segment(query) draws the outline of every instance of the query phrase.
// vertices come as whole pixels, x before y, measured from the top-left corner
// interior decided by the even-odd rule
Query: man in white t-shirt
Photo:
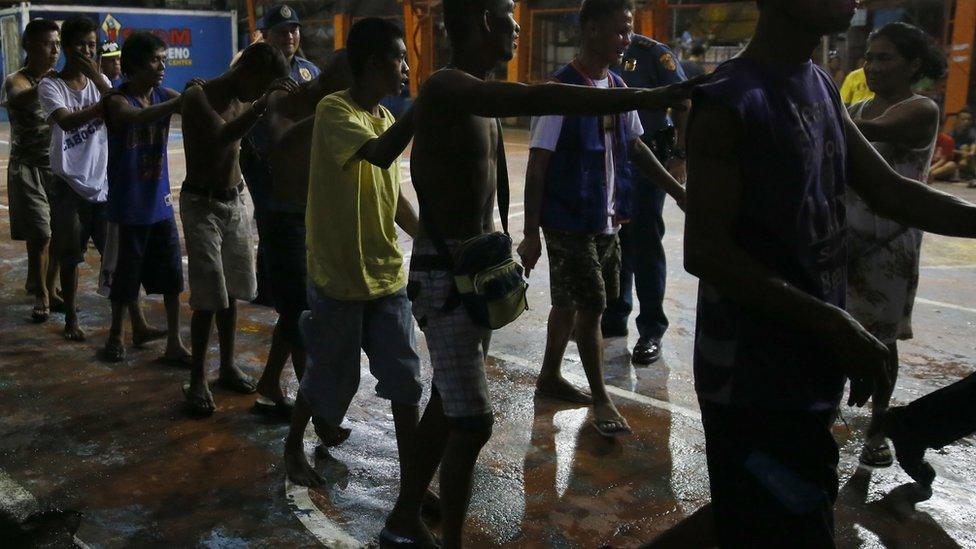
[[[61,39],[65,55],[65,64],[62,71],[41,81],[38,90],[42,111],[51,124],[50,163],[55,179],[53,193],[53,251],[60,258],[62,287],[66,310],[64,336],[68,341],[84,341],[85,335],[78,324],[75,304],[78,282],[78,265],[83,262],[90,239],[101,253],[104,244],[106,231],[105,208],[108,190],[106,171],[108,154],[106,129],[102,117],[101,95],[111,90],[111,84],[101,73],[95,58],[97,38],[95,21],[85,16],[73,16],[61,25]]]
[[[629,220],[631,183],[630,162],[680,203],[684,200],[684,188],[667,173],[640,138],[644,133],[636,110],[621,115],[584,117],[543,116],[532,120],[530,151],[525,194],[526,214],[525,237],[518,250],[529,273],[541,255],[540,226],[544,231],[550,265],[551,308],[545,357],[537,384],[537,394],[578,403],[592,403],[595,428],[607,437],[630,433],[630,427],[614,406],[604,386],[601,318],[608,299],[619,294],[620,248],[616,229]],[[629,0],[584,0],[580,12],[582,39],[580,55],[553,76],[556,82],[602,88],[625,87],[623,80],[608,69],[622,60],[633,32],[633,6]],[[563,379],[560,369],[564,352],[573,329],[590,387],[589,395]]]

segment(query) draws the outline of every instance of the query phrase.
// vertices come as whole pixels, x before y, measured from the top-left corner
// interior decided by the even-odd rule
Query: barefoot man
[[[121,69],[127,80],[116,90],[107,95],[104,102],[106,124],[109,130],[108,197],[108,236],[100,274],[101,292],[108,295],[112,305],[112,323],[103,353],[105,361],[116,362],[124,360],[126,353],[123,338],[125,313],[130,312],[134,347],[168,335],[167,347],[162,360],[189,367],[189,353],[183,345],[179,328],[180,304],[179,295],[184,289],[181,248],[170,191],[167,148],[171,115],[181,107],[181,96],[173,90],[161,87],[166,65],[166,43],[150,32],[135,32],[126,39],[121,55]],[[139,300],[140,286],[149,294],[163,294],[167,318],[167,330],[158,330],[147,325]]]
[[[272,94],[264,120],[271,146],[269,162],[272,181],[266,205],[264,243],[272,300],[279,317],[275,327],[265,368],[257,385],[258,396],[253,411],[286,423],[290,422],[293,403],[286,398],[280,383],[285,364],[290,355],[297,379],[302,379],[306,361],[305,345],[299,331],[298,321],[302,312],[308,309],[306,293],[306,233],[305,220],[311,141],[315,107],[325,95],[350,87],[351,79],[345,55],[340,53],[318,78],[301,86],[295,94],[289,95],[279,91]]]
[[[191,325],[192,368],[190,383],[184,386],[189,411],[196,416],[208,416],[216,410],[206,377],[206,355],[215,316],[220,348],[220,372],[218,383],[232,391],[248,394],[255,393],[255,382],[235,364],[236,300],[252,300],[256,292],[252,227],[246,206],[238,159],[241,139],[250,129],[267,107],[269,92],[278,89],[293,92],[297,85],[287,77],[289,67],[279,50],[260,42],[245,49],[239,60],[229,71],[199,87],[190,88],[183,96],[182,114],[187,173],[180,196],[180,209],[189,263],[190,306],[193,310]]]
[[[453,293],[452,280],[425,228],[433,226],[450,248],[467,239],[493,231],[493,208],[500,137],[496,117],[525,116],[548,114],[597,115],[676,106],[688,95],[689,86],[647,90],[620,88],[604,90],[590,87],[549,84],[534,86],[486,80],[493,68],[513,57],[519,30],[513,16],[513,0],[444,0],[445,22],[452,47],[454,68],[443,70],[429,78],[417,100],[415,118],[416,133],[411,160],[413,182],[424,201],[421,210],[421,235],[415,243],[411,264],[410,283],[414,315],[425,334],[434,372],[432,396],[418,428],[417,447],[422,448],[409,478],[403,479],[400,497],[386,524],[386,531],[422,547],[433,546],[432,536],[420,519],[422,499],[436,469],[441,464],[440,488],[444,547],[461,547],[463,523],[471,494],[472,473],[479,453],[491,435],[493,421],[482,346],[489,330],[474,323],[462,306],[446,310],[444,304]]]

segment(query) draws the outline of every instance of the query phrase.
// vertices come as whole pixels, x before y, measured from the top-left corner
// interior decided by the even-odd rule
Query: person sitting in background
[[[976,126],[974,126],[974,115],[971,107],[967,106],[958,112],[956,123],[951,133],[956,147],[956,157],[957,171],[953,179],[965,179],[976,178],[976,162],[973,161],[976,154]],[[976,180],[969,185],[976,186]]]
[[[933,157],[929,175],[929,182],[949,180],[955,176],[957,165],[955,161],[956,153],[955,141],[950,134],[944,131],[945,120],[944,119],[937,138],[935,152]]]
[[[118,44],[114,42],[107,42],[102,44],[100,51],[100,65],[101,71],[110,81],[112,88],[117,89],[120,87],[123,81],[123,75],[121,67],[121,51]]]
[[[688,79],[697,77],[706,74],[706,70],[703,64],[705,52],[705,47],[700,44],[693,46],[690,52],[690,56],[686,59],[681,61],[681,66],[685,75]]]

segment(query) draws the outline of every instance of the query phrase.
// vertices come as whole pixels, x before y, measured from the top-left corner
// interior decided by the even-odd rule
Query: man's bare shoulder
[[[446,68],[435,72],[424,84],[421,89],[419,98],[424,98],[425,95],[430,96],[438,96],[442,97],[458,91],[467,87],[485,82],[463,71],[456,69]]]
[[[4,81],[3,86],[9,96],[31,88],[30,82],[25,75],[24,76],[20,70],[7,76]]]

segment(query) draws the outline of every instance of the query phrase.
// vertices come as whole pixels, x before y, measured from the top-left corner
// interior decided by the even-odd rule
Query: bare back
[[[495,119],[448,111],[439,106],[436,100],[426,99],[421,95],[415,108],[415,134],[411,157],[411,173],[414,186],[422,193],[428,210],[421,207],[421,217],[424,223],[433,223],[444,239],[466,239],[495,230],[493,216],[497,176],[498,131]],[[422,235],[427,233],[422,222],[420,231]]]
[[[271,160],[274,198],[278,201],[290,204],[305,205],[307,198],[310,157],[312,133],[314,125],[314,117],[310,116],[296,124],[292,124],[275,143],[272,149]]]
[[[191,88],[185,92],[182,113],[182,126],[187,169],[185,182],[215,190],[229,189],[243,182],[239,164],[240,139],[221,143],[217,136],[221,125],[235,119],[245,111],[246,107],[235,98],[220,98],[205,86]]]

